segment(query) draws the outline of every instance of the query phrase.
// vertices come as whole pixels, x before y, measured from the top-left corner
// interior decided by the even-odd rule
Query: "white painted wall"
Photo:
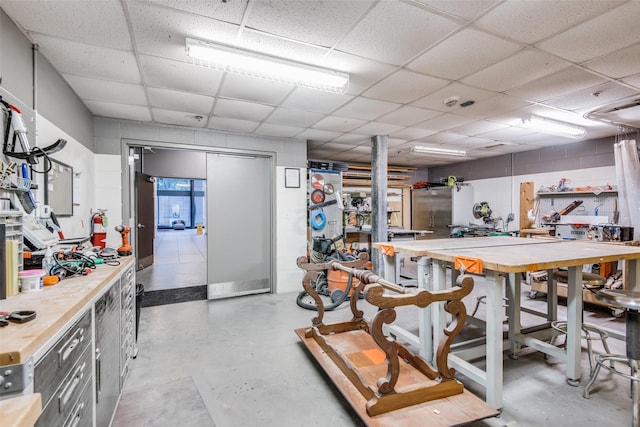
[[[506,220],[508,213],[512,212],[516,218],[509,224],[508,231],[517,231],[519,227],[520,191],[520,182],[533,182],[536,193],[542,185],[547,187],[558,184],[562,178],[567,178],[569,187],[597,186],[616,185],[615,166],[593,168],[570,170],[559,172],[544,173],[468,181],[474,187],[474,203],[488,202],[493,212],[494,217],[502,216]],[[476,223],[481,223],[481,220],[475,220]]]

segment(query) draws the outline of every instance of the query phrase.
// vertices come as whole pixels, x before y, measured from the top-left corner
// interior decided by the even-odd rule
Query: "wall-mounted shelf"
[[[617,196],[618,190],[590,190],[588,191],[565,191],[557,192],[559,191],[553,192],[537,192],[536,195],[543,197],[551,196],[574,195],[593,195],[597,196],[603,194],[616,194]]]

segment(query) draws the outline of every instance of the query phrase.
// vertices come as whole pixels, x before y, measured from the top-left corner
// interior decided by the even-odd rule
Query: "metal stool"
[[[589,398],[590,389],[594,383],[601,367],[631,380],[632,416],[632,427],[640,427],[640,377],[639,373],[640,365],[640,292],[625,290],[619,290],[603,289],[596,294],[596,298],[614,306],[622,307],[626,309],[626,356],[610,354],[598,355],[596,358],[596,365],[589,381],[586,385],[583,394],[584,398]],[[612,366],[606,366],[605,362],[617,361],[622,362],[630,366],[630,374],[623,373]]]

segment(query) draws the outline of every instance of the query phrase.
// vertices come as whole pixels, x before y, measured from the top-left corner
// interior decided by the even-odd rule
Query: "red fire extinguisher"
[[[105,248],[106,244],[106,236],[107,218],[105,214],[106,210],[99,209],[96,213],[92,215],[91,222],[92,234],[91,232],[92,245],[95,247]]]

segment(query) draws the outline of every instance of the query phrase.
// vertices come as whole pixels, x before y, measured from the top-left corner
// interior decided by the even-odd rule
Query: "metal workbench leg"
[[[568,268],[567,305],[567,324],[566,347],[566,358],[567,382],[573,386],[578,386],[581,376],[581,367],[580,363],[581,349],[581,333],[583,304],[582,285],[582,266],[573,266]]]
[[[435,302],[430,305],[432,310],[433,336],[433,343],[435,343],[433,351],[437,351],[437,346],[443,336],[443,329],[447,326],[446,321],[446,313],[444,310],[444,302]],[[432,288],[434,291],[447,289],[446,276],[446,269],[447,263],[439,260],[432,260]],[[432,358],[435,360],[435,353]]]
[[[503,374],[503,342],[502,319],[503,319],[502,302],[504,275],[490,272],[487,273],[487,295],[486,302],[487,306],[486,327],[486,373],[487,377],[486,382],[486,402],[491,406],[497,409],[502,408]]]
[[[557,320],[557,280],[553,278],[553,269],[549,269],[547,272],[547,319],[550,323]]]
[[[516,341],[515,337],[521,333],[521,302],[520,298],[521,286],[521,280],[520,273],[510,273],[508,276],[508,296],[507,307],[509,331],[510,351],[510,357],[517,360],[517,353],[520,349],[520,344]]]
[[[433,363],[434,351],[432,328],[432,306],[430,305],[423,309],[419,310],[419,321],[420,355],[428,361]],[[431,265],[431,259],[427,257],[419,257],[417,263],[417,277],[418,287],[421,289],[432,290],[432,284],[430,267]]]
[[[398,283],[398,275],[396,269],[396,260],[397,256],[393,255],[383,255],[384,265],[384,275],[385,279],[394,283]],[[379,272],[374,272],[377,274]]]

